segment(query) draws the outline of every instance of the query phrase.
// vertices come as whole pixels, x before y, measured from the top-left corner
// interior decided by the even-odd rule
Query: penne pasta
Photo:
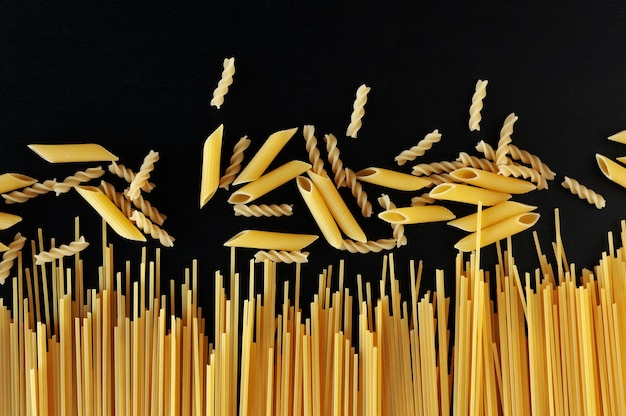
[[[75,188],[78,192],[100,215],[111,227],[118,235],[131,240],[145,242],[146,238],[135,226],[115,205],[102,191],[95,187],[89,186],[76,186]]]
[[[434,205],[427,206],[418,206],[397,208],[384,211],[378,214],[379,218],[391,224],[413,224],[446,221],[455,218],[455,215],[448,209],[442,206]]]
[[[412,175],[383,168],[370,167],[357,172],[357,180],[370,183],[392,189],[404,191],[413,191],[418,190],[430,185],[431,181],[423,178]]]
[[[612,135],[608,137],[608,140],[614,141],[619,143],[626,144],[626,130],[623,130],[619,132]]]
[[[307,234],[286,233],[254,230],[245,230],[240,232],[224,243],[224,246],[231,247],[252,248],[266,250],[299,251],[317,240],[319,236]]]
[[[499,175],[495,173],[469,167],[464,167],[451,172],[449,175],[459,182],[463,182],[483,188],[511,194],[524,194],[536,189],[536,185],[531,182],[521,179]]]
[[[535,210],[537,207],[513,201],[506,201],[486,209],[481,212],[481,227],[483,228],[494,224],[510,217]],[[468,232],[473,232],[477,230],[477,220],[478,214],[474,213],[448,222],[448,225],[450,225]]]
[[[321,194],[326,204],[339,227],[346,235],[352,239],[363,243],[367,241],[365,234],[345,203],[331,179],[314,173],[309,170],[307,173]]]
[[[291,161],[249,183],[232,194],[227,201],[232,204],[245,204],[249,203],[293,179],[310,169],[311,165],[305,162],[299,161]]]
[[[218,188],[220,177],[220,162],[223,132],[223,123],[214,132],[209,135],[204,144],[203,150],[200,196],[200,209],[212,198]]]
[[[621,163],[624,164],[626,164],[626,156],[620,156],[622,157],[617,157],[616,160]]]
[[[266,141],[233,182],[233,185],[238,185],[253,181],[261,177],[280,151],[293,136],[297,130],[297,128],[291,128],[293,129],[284,130],[276,132],[269,136]]]
[[[601,171],[607,178],[623,187],[626,187],[626,167],[622,166],[605,156],[600,154],[596,154],[596,159],[599,167]]]
[[[538,221],[540,214],[531,212],[516,215],[484,228],[479,231],[481,235],[479,244],[477,244],[478,232],[475,232],[459,240],[454,247],[460,251],[467,252],[475,250],[477,246],[481,248],[523,231],[533,226]]]
[[[8,193],[9,192],[35,184],[37,180],[22,174],[14,173],[6,173],[0,175],[0,194]]]
[[[86,143],[82,144],[55,144],[51,145],[37,144],[28,145],[29,148],[49,163],[91,162],[106,161],[117,161],[118,157],[110,152],[100,145],[93,143]]]
[[[298,188],[306,204],[327,242],[333,247],[338,249],[341,248],[343,240],[340,230],[322,196],[320,192],[309,178],[301,176],[296,180]]]
[[[442,183],[431,190],[429,196],[438,200],[446,200],[450,201],[468,203],[477,205],[480,200],[484,206],[491,206],[507,200],[511,198],[511,195],[506,193],[496,191],[462,184],[448,183]]]
[[[0,230],[4,230],[9,228],[21,221],[22,221],[22,217],[12,214],[4,212],[0,212]]]

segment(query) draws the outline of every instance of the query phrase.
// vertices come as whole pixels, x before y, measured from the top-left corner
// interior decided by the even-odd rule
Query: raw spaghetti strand
[[[436,128],[430,133],[426,134],[425,137],[421,140],[414,146],[407,150],[402,151],[401,153],[394,158],[394,159],[400,167],[407,162],[415,160],[416,158],[424,155],[433,145],[441,140],[442,136]]]
[[[216,88],[213,93],[213,97],[211,100],[210,105],[220,109],[220,108],[224,101],[224,98],[233,82],[233,77],[235,73],[235,57],[225,58],[223,62],[223,70],[220,79]]]
[[[340,249],[345,250],[351,253],[360,253],[362,254],[374,252],[374,253],[378,253],[384,250],[388,251],[396,247],[397,243],[395,239],[391,238],[392,239],[381,239],[373,241],[368,241],[364,243],[351,240],[345,238]]]
[[[36,255],[35,254],[36,264],[40,265],[57,260],[67,256],[72,256],[82,251],[89,246],[89,244],[82,235],[78,240],[72,242],[68,245],[64,244],[59,247],[54,247],[48,251],[43,251]]]
[[[9,245],[8,250],[3,253],[3,257],[0,263],[0,284],[4,284],[7,277],[9,277],[11,269],[13,265],[19,251],[21,251],[27,239],[17,232],[13,241]]]
[[[363,84],[357,88],[355,100],[353,104],[353,110],[351,116],[351,120],[347,128],[346,133],[348,137],[356,138],[359,131],[362,125],[362,119],[365,113],[364,107],[367,102],[367,96],[371,89],[371,88]]]
[[[7,193],[2,194],[6,204],[23,203],[38,196],[46,194],[53,191],[54,187],[57,183],[56,178],[51,180],[46,180],[42,183],[36,183],[28,187],[18,190]]]
[[[94,168],[89,168],[84,171],[79,171],[72,175],[67,177],[61,182],[54,185],[54,190],[57,196],[63,193],[66,193],[76,186],[94,179],[101,177],[106,172],[99,166]]]
[[[234,180],[241,169],[241,165],[244,159],[244,152],[249,146],[251,142],[246,136],[242,136],[239,140],[234,146],[233,153],[230,159],[229,165],[226,170],[224,174],[219,181],[219,188],[228,190],[230,186]]]
[[[141,188],[145,186],[148,181],[150,174],[154,169],[154,165],[159,159],[159,153],[151,150],[146,156],[138,172],[135,177],[130,183],[128,194],[129,199],[133,200],[138,198],[140,194]]]

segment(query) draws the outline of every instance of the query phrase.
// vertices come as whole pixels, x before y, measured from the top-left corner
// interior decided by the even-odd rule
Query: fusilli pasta
[[[113,185],[103,180],[100,184],[99,188],[120,210],[126,217],[130,218],[134,211],[132,204],[124,195],[124,194],[116,191]]]
[[[235,204],[233,207],[235,216],[256,217],[270,217],[291,216],[293,213],[293,205],[285,204],[279,204],[281,205],[274,204],[268,205],[264,204],[258,205]]]
[[[42,183],[36,183],[28,187],[18,190],[3,194],[1,195],[5,200],[5,204],[23,203],[29,200],[38,196],[46,194],[53,191],[54,187],[57,183],[56,178],[51,180],[47,180]]]
[[[389,239],[381,239],[373,241],[359,242],[347,239],[344,239],[341,248],[343,250],[345,250],[351,253],[359,253],[364,254],[372,252],[378,253],[384,250],[391,250],[396,247],[397,243],[393,237]]]
[[[464,152],[460,152],[457,160],[461,162],[465,166],[480,169],[491,172],[496,173],[498,172],[498,168],[496,164],[490,160],[483,158],[479,158],[475,156],[470,155]]]
[[[436,128],[433,132],[426,134],[424,138],[421,140],[414,146],[407,150],[402,151],[401,153],[394,158],[394,159],[400,167],[407,162],[415,160],[416,158],[424,155],[426,151],[432,148],[433,144],[434,144],[440,141],[442,136]]]
[[[308,262],[308,252],[294,251],[284,251],[270,250],[268,251],[258,251],[254,256],[255,262],[258,263],[268,260],[277,263],[284,263],[288,264],[295,263],[304,263]]]
[[[84,171],[79,171],[72,175],[66,178],[61,182],[54,185],[54,191],[57,196],[63,193],[67,193],[73,188],[78,185],[100,177],[106,172],[99,166],[94,168],[89,168]]]
[[[80,252],[90,245],[85,240],[82,235],[78,240],[72,242],[68,245],[64,244],[59,247],[55,247],[47,251],[43,251],[36,255],[35,256],[36,264],[41,265],[46,263],[51,262],[66,256],[71,256],[75,254]]]
[[[8,250],[3,253],[3,257],[0,263],[0,284],[4,284],[5,280],[9,277],[10,271],[19,252],[23,247],[25,243],[26,238],[17,233],[13,241],[9,245]]]
[[[135,177],[130,183],[128,195],[129,199],[133,200],[139,197],[141,188],[147,183],[151,173],[154,169],[154,165],[159,159],[159,153],[151,150],[146,156],[140,168]]]
[[[426,163],[415,165],[412,169],[412,174],[418,176],[434,174],[447,173],[466,166],[462,161],[443,161],[439,162]]]
[[[154,239],[158,239],[163,246],[169,247],[173,247],[174,243],[174,238],[167,233],[167,232],[151,222],[144,214],[137,210],[135,210],[130,218],[130,220],[135,222],[138,227],[143,230],[146,234],[150,234]]]
[[[591,204],[596,206],[596,208],[601,209],[606,206],[606,200],[602,196],[598,194],[594,191],[581,184],[576,180],[569,177],[565,176],[563,181],[562,186],[567,189],[573,194],[577,195],[581,199],[585,199]]]
[[[510,153],[509,146],[512,140],[511,137],[513,130],[514,125],[518,118],[514,113],[508,115],[503,124],[503,126],[500,132],[500,139],[498,143],[498,147],[496,150],[496,157],[495,161],[498,166],[505,165],[511,163],[507,156]]]
[[[143,214],[147,216],[150,220],[158,225],[162,225],[167,218],[167,216],[163,214],[148,201],[144,199],[141,193],[138,198],[131,201],[136,208],[140,209]],[[128,190],[125,190],[124,197],[128,198],[127,194]]]
[[[372,211],[372,206],[368,199],[368,195],[363,189],[361,183],[357,180],[357,176],[355,172],[348,168],[345,168],[345,178],[346,185],[351,191],[356,200],[357,204],[361,209],[362,215],[367,218],[371,217]]]
[[[131,183],[135,177],[136,173],[122,164],[117,164],[116,162],[112,162],[108,167],[109,171],[119,177],[126,180],[127,183]],[[154,189],[155,185],[149,181],[144,183],[140,190],[150,193]]]
[[[482,119],[481,111],[483,108],[483,101],[486,96],[486,89],[488,82],[487,80],[478,80],[475,87],[475,91],[472,97],[472,102],[469,111],[469,127],[470,131],[480,131],[480,122]]]
[[[229,165],[219,182],[219,188],[228,190],[230,186],[241,169],[241,165],[243,161],[244,157],[244,152],[249,146],[251,142],[246,136],[242,136],[239,140],[234,146],[233,153],[230,159]]]
[[[229,87],[233,82],[233,77],[235,73],[235,58],[234,57],[230,58],[225,58],[223,62],[223,69],[220,80],[216,88],[213,93],[213,97],[210,103],[211,106],[215,106],[219,110],[224,101],[224,98],[228,91]]]
[[[404,225],[400,224],[392,224],[393,236],[396,241],[396,246],[398,248],[407,244],[407,239],[404,232]],[[388,195],[382,194],[378,199],[379,205],[385,210],[395,209],[396,205],[391,201]]]
[[[511,157],[515,160],[519,160],[524,163],[530,164],[532,168],[538,171],[542,174],[546,180],[551,180],[555,178],[555,173],[544,163],[543,163],[539,157],[528,152],[528,151],[519,149],[518,147],[512,144],[509,144],[509,150]]]
[[[547,182],[543,176],[538,172],[534,169],[526,167],[527,166],[509,164],[511,165],[500,165],[499,168],[501,173],[505,176],[512,176],[517,178],[521,177],[525,179],[528,179],[532,182],[537,184],[537,189],[539,190],[548,188]]]
[[[437,200],[434,199],[429,196],[429,193],[423,193],[422,195],[414,197],[411,198],[411,206],[422,206],[435,203]]]
[[[349,137],[356,138],[359,131],[362,125],[362,119],[365,113],[364,107],[367,101],[367,95],[370,91],[372,89],[364,84],[357,89],[356,96],[355,100],[353,104],[353,110],[351,116],[351,120],[347,128],[346,135]]]

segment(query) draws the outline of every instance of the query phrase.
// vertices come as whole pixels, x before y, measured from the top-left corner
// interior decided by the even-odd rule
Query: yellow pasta
[[[74,187],[82,183],[88,182],[93,179],[96,179],[102,176],[106,172],[99,166],[94,168],[89,168],[83,171],[79,171],[70,176],[66,177],[63,181],[55,184],[54,187],[55,194],[58,196],[63,193],[67,193]]]
[[[119,208],[126,217],[131,217],[135,209],[134,209],[130,200],[125,197],[124,194],[116,191],[114,186],[106,181],[102,180],[100,185],[98,188]]]
[[[626,187],[626,168],[618,164],[607,157],[600,154],[596,154],[596,159],[599,167],[601,171],[607,178],[623,187]]]
[[[287,204],[279,204],[281,205],[274,204],[266,205],[268,204],[255,205],[235,204],[233,208],[235,216],[256,217],[270,217],[291,216],[293,213],[293,205]]]
[[[326,145],[326,149],[329,163],[331,164],[331,169],[334,175],[334,181],[337,188],[345,186],[345,170],[343,166],[343,163],[340,157],[340,152],[337,146],[337,138],[332,134],[327,134],[324,138]],[[319,173],[314,171],[314,172],[319,174],[325,176],[323,173]]]
[[[469,127],[470,131],[480,131],[480,122],[482,118],[481,113],[483,106],[483,101],[486,96],[486,89],[488,82],[487,80],[478,80],[475,87],[475,91],[472,97],[472,102],[469,111],[470,118],[469,119]]]
[[[442,136],[436,128],[433,132],[429,133],[421,140],[414,146],[407,150],[403,151],[398,155],[394,159],[400,167],[406,163],[406,162],[415,160],[416,158],[424,155],[426,151],[432,148],[433,145],[441,140]]]
[[[614,141],[619,143],[626,144],[626,130],[623,130],[619,132],[612,135],[608,137],[608,140]]]
[[[452,171],[450,175],[459,182],[463,182],[483,188],[490,189],[501,192],[513,194],[523,194],[536,189],[536,185],[531,182],[516,178],[499,175],[495,173],[467,167]]]
[[[531,212],[516,215],[484,228],[480,229],[480,243],[476,242],[478,237],[477,232],[468,235],[460,240],[455,244],[455,248],[460,251],[467,252],[475,250],[478,246],[481,248],[521,232],[533,226],[538,221],[540,214]]]
[[[10,243],[8,247],[0,243],[0,251],[4,251],[2,259],[0,263],[0,284],[4,284],[5,280],[10,276],[10,272],[19,251],[21,251],[27,239],[19,233],[17,233],[14,238],[14,240]]]
[[[317,240],[319,236],[307,234],[286,233],[256,230],[245,230],[240,232],[224,243],[224,246],[231,247],[254,248],[256,249],[267,250],[299,251]]]
[[[228,91],[229,87],[233,82],[233,78],[235,71],[235,57],[225,58],[223,62],[223,69],[220,81],[219,81],[217,86],[213,93],[213,97],[210,103],[210,105],[214,106],[219,109],[224,102],[224,98]]]
[[[3,193],[2,196],[7,204],[23,203],[38,196],[46,194],[53,191],[57,183],[56,178],[51,180],[46,180],[42,183],[38,182],[28,187],[24,188],[20,190],[16,190],[8,193]]]
[[[620,156],[622,157],[617,157],[616,160],[621,163],[624,164],[626,164],[626,156]]]
[[[48,251],[43,251],[35,255],[36,265],[41,265],[46,263],[51,262],[66,256],[72,256],[80,252],[90,245],[89,244],[82,235],[78,240],[72,242],[68,245],[64,244],[59,247],[54,247]]]
[[[130,184],[133,180],[137,174],[133,170],[127,167],[122,164],[117,164],[116,162],[112,162],[108,167],[109,171],[119,177],[126,180]],[[142,185],[141,190],[145,192],[150,192],[154,189],[155,185],[151,182],[147,181]]]
[[[442,161],[440,162],[424,163],[416,165],[412,169],[412,175],[418,176],[434,174],[447,173],[466,166],[468,165],[460,161]]]
[[[296,179],[298,188],[308,208],[326,240],[332,247],[340,248],[342,244],[342,238],[341,233],[327,205],[319,191],[310,179],[301,176]]]
[[[0,193],[2,194],[16,190],[22,188],[35,184],[37,180],[22,174],[14,173],[6,173],[0,175]]]
[[[200,197],[200,209],[211,199],[219,185],[220,175],[220,163],[223,132],[223,125],[220,125],[214,132],[209,135],[204,144],[203,149]]]
[[[11,227],[21,221],[22,221],[22,217],[21,217],[17,215],[4,212],[0,212],[0,230],[5,230]]]
[[[142,189],[145,187],[148,182],[151,173],[154,169],[154,165],[159,159],[159,153],[151,150],[146,156],[139,170],[131,182],[129,187],[128,196],[131,200],[138,198]]]
[[[513,201],[505,201],[481,211],[481,225],[483,228],[501,221],[512,216],[529,212],[534,210],[538,207]],[[470,232],[476,231],[478,213],[474,213],[448,222],[448,225]]]
[[[293,179],[310,169],[311,165],[305,162],[299,161],[290,161],[244,186],[232,194],[227,201],[232,204],[245,204],[249,203],[271,191]]]
[[[372,252],[377,253],[394,249],[397,245],[396,239],[392,238],[385,239],[373,240],[363,242],[344,239],[341,248],[343,250],[353,253],[367,254]]]
[[[244,158],[244,152],[249,146],[251,142],[247,137],[248,136],[244,136],[234,145],[233,153],[230,159],[230,162],[224,174],[220,179],[219,183],[219,187],[228,190],[230,186],[241,169],[241,164]]]
[[[602,196],[598,194],[594,191],[581,184],[576,180],[569,177],[565,176],[561,186],[571,191],[572,194],[578,195],[581,199],[585,199],[591,204],[595,205],[599,209],[604,208],[606,204],[606,200]]]
[[[269,136],[262,146],[236,178],[233,182],[233,185],[239,185],[256,180],[261,177],[280,151],[296,132],[298,128],[293,128],[291,129],[283,130],[276,132]]]
[[[479,158],[475,156],[470,155],[465,152],[460,152],[457,160],[465,166],[481,169],[487,171],[494,172],[498,173],[498,166],[491,160],[487,158]]]
[[[369,218],[372,213],[372,203],[368,200],[368,196],[357,177],[357,174],[349,168],[345,168],[345,185],[350,189],[353,196],[356,200],[357,204],[361,209],[362,214],[365,218]]]
[[[461,184],[443,183],[433,188],[429,194],[429,196],[435,199],[468,203],[477,205],[479,201],[485,206],[491,206],[507,200],[511,198],[511,195],[506,193]]]
[[[131,240],[145,242],[146,238],[120,210],[115,205],[105,194],[96,187],[86,186],[76,186],[75,188],[78,192],[98,213],[111,227],[118,235]]]
[[[322,175],[327,175],[323,167],[324,163],[320,156],[320,151],[317,146],[318,141],[315,135],[315,130],[314,126],[310,125],[305,125],[303,128],[303,134],[305,141],[305,147],[309,156],[309,161],[313,167],[312,168],[313,172]]]
[[[392,224],[393,237],[396,241],[396,247],[400,247],[406,245],[408,242],[407,238],[404,232],[404,226],[401,224]],[[395,204],[391,200],[388,195],[382,194],[378,199],[379,204],[383,209],[388,210],[397,208]]]
[[[366,182],[392,189],[404,191],[413,191],[421,189],[429,185],[432,182],[423,178],[408,174],[387,169],[374,167],[370,167],[357,172],[357,179]]]
[[[510,113],[507,117],[504,122],[500,134],[500,140],[499,140],[494,161],[499,165],[505,165],[511,163],[507,156],[510,152],[508,146],[512,142],[511,136],[513,132],[513,127],[518,118],[514,113]]]
[[[174,243],[174,238],[165,231],[158,226],[152,223],[141,211],[135,210],[132,215],[129,219],[135,222],[137,227],[143,230],[146,234],[150,234],[154,239],[158,239],[163,246],[168,247],[173,247]]]
[[[321,176],[309,171],[307,173],[321,194],[335,220],[342,231],[349,237],[360,242],[367,242],[366,236],[347,206],[330,178]]]
[[[27,146],[42,158],[50,163],[86,162],[111,161],[117,161],[118,157],[113,154],[100,145],[92,143],[87,143],[83,144],[56,144],[52,145],[36,144],[27,145]]]
[[[284,263],[288,264],[295,263],[304,263],[308,262],[308,252],[295,251],[273,250],[267,251],[260,251],[254,254],[254,261],[257,263],[263,262],[267,260],[276,263]]]
[[[347,128],[346,135],[349,137],[356,138],[359,131],[362,125],[361,121],[365,113],[364,108],[367,101],[367,94],[370,92],[371,88],[366,86],[367,85],[363,84],[357,88],[355,100],[353,104],[353,110],[351,116],[351,120]]]
[[[447,221],[455,218],[455,215],[448,209],[442,206],[432,205],[426,206],[418,206],[397,208],[384,211],[378,214],[379,218],[391,224],[416,224],[443,221]]]

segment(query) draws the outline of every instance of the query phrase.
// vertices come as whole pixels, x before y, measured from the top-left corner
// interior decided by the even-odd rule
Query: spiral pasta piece
[[[496,173],[498,172],[498,167],[493,161],[483,158],[479,158],[475,156],[470,155],[464,152],[460,152],[457,160],[461,162],[465,167],[470,167],[480,169],[491,172]]]
[[[54,261],[63,257],[75,255],[75,254],[80,252],[90,245],[84,240],[86,239],[82,236],[77,240],[72,242],[68,245],[64,244],[57,248],[56,246],[49,251],[43,251],[36,255],[35,254],[36,265],[42,265],[46,263]]]
[[[404,225],[400,224],[391,224],[393,231],[393,237],[396,242],[396,246],[398,248],[407,244],[407,239],[405,235]],[[378,199],[379,205],[385,210],[395,209],[396,205],[392,202],[387,194],[382,194]]]
[[[0,284],[4,284],[5,280],[9,277],[10,271],[19,252],[23,247],[25,243],[26,239],[19,232],[15,236],[13,241],[8,245],[8,250],[3,253],[3,257],[0,263]]]
[[[101,177],[105,173],[104,169],[100,166],[93,168],[89,168],[84,171],[79,171],[72,175],[67,177],[61,182],[54,185],[54,190],[56,195],[58,196],[63,193],[66,193],[76,186],[94,179]]]
[[[521,177],[525,179],[528,179],[532,182],[537,184],[537,189],[539,190],[548,188],[547,182],[543,176],[538,172],[534,169],[525,166],[519,165],[500,165],[499,168],[501,173],[505,176],[512,176],[517,178]]]
[[[426,163],[415,165],[412,169],[412,174],[418,176],[444,173],[448,173],[455,170],[465,166],[463,162],[459,161],[443,161],[439,162]]]
[[[145,215],[154,223],[158,225],[162,225],[167,218],[167,216],[163,214],[148,201],[144,199],[141,193],[138,198],[132,200],[132,204],[137,208]],[[127,190],[124,191],[124,197],[128,200]]]
[[[481,112],[483,108],[483,101],[486,96],[486,89],[488,82],[487,80],[478,80],[475,87],[475,91],[472,97],[472,102],[469,111],[469,127],[470,131],[480,131],[480,122],[482,118]]]
[[[140,194],[141,188],[147,183],[151,173],[154,169],[154,165],[159,159],[159,153],[152,150],[146,156],[141,166],[134,179],[130,183],[128,194],[129,199],[133,200],[138,198]]]
[[[103,180],[100,184],[99,188],[120,210],[126,217],[130,218],[134,211],[132,204],[124,195],[124,194],[116,191],[113,185]]]
[[[495,161],[498,166],[509,164],[511,162],[507,156],[510,152],[509,145],[512,141],[511,136],[513,132],[513,127],[518,118],[513,112],[506,117],[503,126],[500,132],[500,138],[496,152],[496,156]]]
[[[479,141],[475,148],[477,151],[483,153],[486,159],[492,162],[496,163],[497,157],[496,151],[487,143],[482,140],[480,141]]]
[[[411,206],[422,206],[434,203],[438,201],[428,195],[430,194],[428,193],[423,193],[422,195],[414,197],[411,198]]]
[[[141,211],[135,210],[129,220],[136,222],[134,223],[147,234],[150,234],[154,239],[158,239],[163,246],[169,247],[173,247],[174,243],[174,238],[167,233],[167,232],[151,222]]]
[[[581,184],[576,180],[567,176],[565,176],[563,181],[561,185],[565,188],[569,190],[572,194],[576,195],[581,199],[585,199],[591,204],[596,206],[596,208],[601,209],[606,206],[606,200],[602,196],[598,194],[594,191]]]
[[[270,217],[291,216],[293,213],[293,205],[287,204],[279,204],[281,205],[274,204],[268,205],[264,204],[258,205],[235,204],[233,207],[235,216],[256,217]]]
[[[215,106],[219,110],[224,101],[224,98],[228,91],[229,87],[233,82],[233,77],[235,73],[235,57],[230,58],[225,58],[223,62],[223,69],[220,80],[216,88],[213,93],[213,97],[210,103],[211,106]]]
[[[528,151],[519,149],[518,147],[512,144],[509,144],[509,150],[511,157],[515,160],[519,160],[524,163],[531,165],[532,168],[540,172],[543,177],[547,180],[551,180],[555,178],[555,173],[544,163],[543,163],[539,157],[528,152]]]
[[[426,151],[432,148],[434,144],[440,141],[442,136],[436,128],[433,132],[426,134],[424,138],[417,143],[417,145],[411,147],[410,149],[402,151],[401,153],[394,158],[394,159],[400,167],[407,162],[415,160],[416,158],[424,155]]]
[[[351,253],[359,253],[364,254],[372,252],[376,253],[380,252],[384,250],[391,250],[396,247],[397,243],[393,237],[389,239],[381,239],[373,241],[359,242],[347,239],[344,239],[342,245],[340,249],[345,250]]]
[[[312,171],[317,174],[324,176],[328,175],[327,174],[323,166],[324,164],[323,160],[321,159],[320,152],[317,146],[317,139],[314,134],[314,126],[310,125],[305,125],[303,128],[303,133],[305,141],[305,145],[309,158],[310,163],[312,166]]]
[[[288,264],[295,263],[304,263],[308,262],[308,252],[294,251],[284,251],[270,250],[268,251],[259,251],[254,255],[255,263],[259,263],[268,260],[277,263],[284,263]]]
[[[122,164],[117,164],[116,162],[112,162],[108,167],[109,171],[119,177],[126,180],[127,183],[131,183],[137,174],[132,170],[133,169],[128,168]],[[156,185],[148,181],[142,185],[141,190],[148,193],[154,189],[155,186]]]
[[[356,200],[357,204],[361,209],[361,213],[365,218],[369,218],[372,213],[372,204],[369,202],[367,193],[363,189],[361,183],[357,180],[357,176],[355,172],[348,168],[345,168],[345,177],[346,185],[351,191]]]
[[[328,155],[328,160],[331,165],[331,169],[334,175],[334,182],[337,188],[339,188],[345,185],[345,171],[343,168],[343,163],[340,158],[340,152],[337,146],[337,138],[332,134],[327,134],[324,138],[325,140],[327,153]]]
[[[361,121],[365,113],[364,107],[367,101],[367,94],[370,92],[371,88],[366,86],[367,85],[363,84],[356,90],[356,96],[355,100],[353,104],[353,110],[351,116],[351,120],[347,128],[346,133],[348,137],[356,138],[359,131],[362,125]]]
[[[229,165],[224,174],[219,181],[219,188],[228,190],[230,186],[234,180],[241,169],[241,165],[244,159],[244,152],[249,146],[251,142],[246,136],[242,136],[239,140],[234,146],[233,153],[230,159]]]
[[[46,180],[42,183],[36,183],[28,187],[18,190],[3,194],[1,195],[5,200],[5,204],[23,203],[38,196],[46,194],[53,191],[54,187],[57,183],[56,178],[51,180]]]

